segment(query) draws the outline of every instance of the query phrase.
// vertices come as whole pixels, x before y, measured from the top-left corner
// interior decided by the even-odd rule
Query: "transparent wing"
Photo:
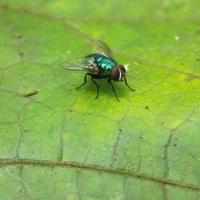
[[[112,57],[113,59],[113,53],[110,47],[104,42],[100,40],[98,40],[97,39],[96,44],[94,48],[94,50],[96,53],[100,53],[108,57]]]
[[[62,64],[59,66],[67,70],[83,71],[87,71],[90,70],[90,66],[86,65],[83,61],[84,60],[78,60],[74,61],[71,61],[65,64]]]

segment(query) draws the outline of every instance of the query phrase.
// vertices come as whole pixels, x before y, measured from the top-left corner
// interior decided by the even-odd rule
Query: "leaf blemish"
[[[33,96],[39,93],[39,91],[37,90],[35,90],[30,92],[22,94],[20,95],[23,97],[28,97]]]
[[[15,33],[14,36],[14,38],[20,40],[18,39],[22,39],[22,35],[19,33]]]

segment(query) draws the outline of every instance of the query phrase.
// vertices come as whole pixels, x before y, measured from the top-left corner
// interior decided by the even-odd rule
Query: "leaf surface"
[[[143,0],[131,2],[127,1],[79,1],[50,1],[1,0],[0,5],[0,144],[0,199],[8,200],[13,199],[100,199],[144,199],[200,199],[200,152],[199,148],[200,108],[200,50],[199,1],[160,1],[156,0],[148,1]],[[101,87],[99,99],[95,100],[96,90],[90,79],[85,87],[78,90],[74,89],[83,82],[84,74],[80,72],[66,71],[58,66],[63,63],[78,59],[92,52],[95,45],[95,40],[104,40],[112,49],[116,59],[120,62],[129,64],[129,69],[127,77],[129,84],[137,90],[133,93],[122,83],[115,83],[115,87],[121,103],[116,101],[115,97],[106,81],[102,80],[98,81]]]

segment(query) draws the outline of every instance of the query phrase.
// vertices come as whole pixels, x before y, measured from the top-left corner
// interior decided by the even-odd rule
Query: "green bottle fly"
[[[119,64],[116,61],[112,56],[111,50],[110,49],[104,42],[98,41],[104,51],[101,55],[101,53],[93,53],[86,56],[77,64],[73,64],[74,66],[71,66],[72,64],[67,66],[62,66],[67,69],[82,70],[86,71],[85,77],[84,78],[84,82],[78,87],[76,88],[80,88],[87,83],[87,76],[90,76],[97,89],[96,100],[99,96],[99,86],[95,80],[96,79],[107,79],[108,83],[110,84],[115,95],[118,101],[119,101],[118,97],[114,88],[112,81],[125,81],[125,85],[132,91],[136,91],[135,90],[131,88],[128,84],[126,77],[126,73],[127,71],[125,67],[125,65]]]

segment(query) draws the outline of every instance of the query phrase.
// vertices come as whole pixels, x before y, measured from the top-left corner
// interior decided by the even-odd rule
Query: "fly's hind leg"
[[[87,78],[88,74],[90,76],[92,75],[90,73],[86,73],[84,78],[84,82],[79,86],[75,88],[78,89],[79,89],[84,86],[87,82]]]

